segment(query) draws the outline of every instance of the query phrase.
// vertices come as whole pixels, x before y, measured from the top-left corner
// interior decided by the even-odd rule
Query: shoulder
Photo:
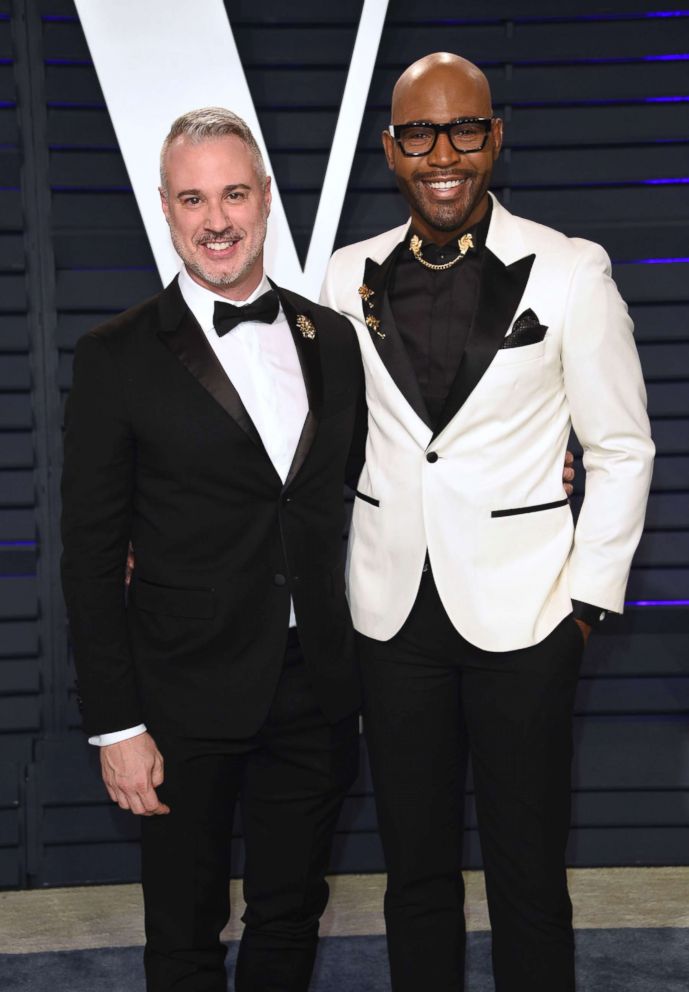
[[[404,224],[367,239],[344,246],[334,252],[329,265],[338,267],[362,263],[366,258],[370,258],[381,263],[389,255],[392,250],[402,239],[409,226],[409,220]]]
[[[133,335],[140,333],[142,329],[158,323],[158,308],[162,293],[156,295],[136,305],[96,326],[83,337],[87,338],[96,339],[104,343],[113,345],[122,344]]]
[[[349,321],[336,311],[326,306],[302,296],[290,290],[280,288],[280,294],[284,296],[289,304],[293,307],[297,314],[308,314],[317,326],[325,327],[349,335],[351,328]]]
[[[516,215],[509,214],[510,221],[516,225],[526,246],[530,246],[550,260],[576,268],[580,263],[597,265],[610,269],[610,260],[604,248],[597,243],[580,237],[569,236],[554,228]]]
[[[368,259],[380,265],[386,260],[404,238],[409,226],[409,222],[368,239],[342,247],[335,252],[329,261],[321,294],[322,299],[337,310],[346,311],[351,308],[352,292],[356,294],[356,290],[363,280]]]
[[[335,376],[349,375],[360,363],[359,347],[355,331],[350,321],[341,314],[329,307],[311,300],[291,291],[280,288],[279,293],[297,315],[303,314],[311,320],[315,327],[321,358],[324,363],[324,371]]]
[[[97,325],[81,337],[77,343],[77,351],[96,350],[106,351],[115,356],[122,356],[134,347],[138,347],[143,339],[147,339],[160,327],[159,311],[161,299],[170,291],[170,286],[162,292]]]

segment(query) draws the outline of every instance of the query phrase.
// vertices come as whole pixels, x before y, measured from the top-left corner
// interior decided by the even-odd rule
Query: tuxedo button
[[[287,581],[286,576],[281,573],[276,573],[273,578],[273,582],[275,586],[282,586],[286,585]]]
[[[426,459],[429,463],[435,463],[439,457],[436,451],[427,452]]]

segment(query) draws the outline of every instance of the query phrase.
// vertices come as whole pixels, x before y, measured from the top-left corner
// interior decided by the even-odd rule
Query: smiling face
[[[440,134],[432,151],[421,157],[406,157],[397,143],[387,132],[383,132],[383,142],[388,166],[395,174],[398,187],[410,207],[414,227],[424,239],[444,244],[480,220],[488,206],[487,192],[493,168],[502,144],[502,121],[494,120],[484,148],[478,152],[464,154],[453,149],[447,134]],[[492,117],[489,87],[484,75],[472,64],[456,56],[442,54],[429,56],[412,65],[400,78],[393,93],[392,122],[396,125],[418,121],[427,121],[440,124],[466,117]]]
[[[165,156],[166,187],[160,190],[162,208],[168,223],[173,244],[191,277],[201,285],[230,299],[245,300],[260,282],[263,270],[263,250],[271,201],[270,179],[259,176],[251,150],[236,134],[216,137],[194,143],[184,134],[172,141]]]

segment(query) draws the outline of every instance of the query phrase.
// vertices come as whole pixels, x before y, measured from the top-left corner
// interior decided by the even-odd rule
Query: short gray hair
[[[206,140],[231,135],[238,137],[248,148],[252,154],[257,175],[261,183],[265,182],[266,172],[262,154],[250,128],[242,118],[225,108],[219,107],[206,107],[190,111],[180,116],[173,122],[161,148],[160,163],[160,177],[162,190],[167,193],[167,177],[165,165],[165,157],[172,142],[178,137],[183,135],[188,137],[192,143],[200,143]]]

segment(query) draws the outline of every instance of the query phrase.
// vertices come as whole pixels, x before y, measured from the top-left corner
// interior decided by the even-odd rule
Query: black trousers
[[[360,648],[364,695],[364,723],[376,796],[379,825],[388,871],[385,913],[393,992],[460,992],[464,987],[464,948],[463,883],[460,875],[465,741],[469,744],[493,942],[493,967],[496,992],[574,992],[573,936],[565,870],[565,848],[569,829],[573,704],[584,639],[571,615],[542,642],[531,648],[503,653],[483,652],[466,642],[449,622],[429,571],[425,573],[414,609],[400,632],[387,643],[361,637]]]
[[[165,760],[165,781],[158,794],[171,808],[169,815],[145,818],[142,827],[142,873],[147,941],[144,956],[148,992],[225,992],[227,985],[224,963],[226,948],[218,938],[230,915],[229,888],[232,826],[236,804],[240,803],[245,847],[244,893],[247,905],[235,976],[236,992],[306,992],[311,975],[318,937],[318,923],[329,896],[325,878],[335,826],[345,796],[356,776],[358,761],[358,721],[356,715],[330,726],[320,711],[308,680],[300,649],[291,636],[281,678],[265,724],[254,737],[243,740],[190,740],[154,735]]]

